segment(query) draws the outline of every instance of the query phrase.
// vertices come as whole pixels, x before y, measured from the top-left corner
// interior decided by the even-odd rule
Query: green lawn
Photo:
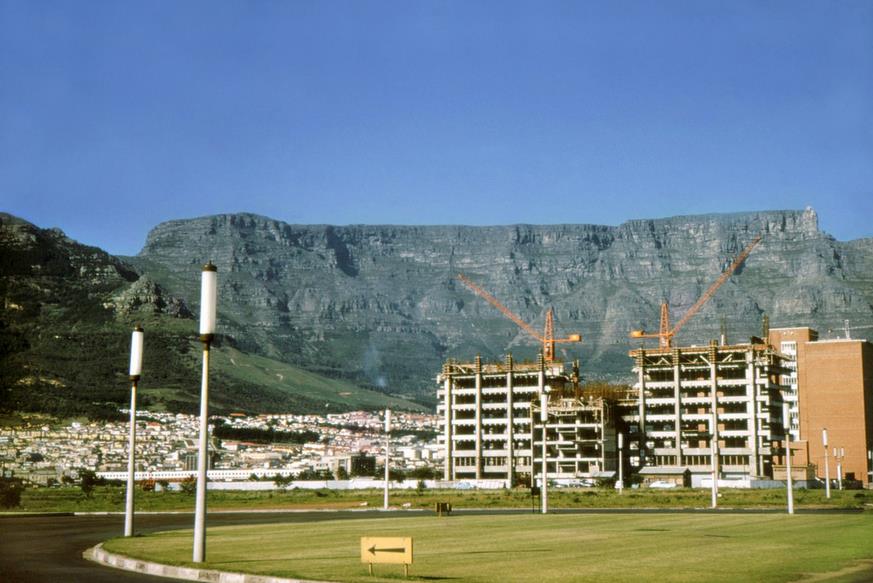
[[[261,491],[210,491],[208,495],[209,510],[251,510],[317,508],[355,508],[363,506],[382,508],[382,490],[366,490],[344,491],[323,489],[319,490]],[[551,489],[549,493],[550,506],[554,508],[668,508],[672,509],[705,508],[710,507],[710,491],[705,489],[628,490],[622,495],[609,488]],[[78,487],[24,490],[19,511],[50,512],[124,511],[125,493],[124,486],[97,487],[89,498]],[[531,508],[531,499],[526,489],[506,490],[425,490],[419,492],[412,490],[391,490],[391,505],[430,509],[437,500],[449,502],[456,508]],[[873,490],[833,491],[831,500],[826,500],[824,490],[799,490],[794,493],[797,508],[827,507],[868,509],[873,508]],[[763,490],[736,490],[723,490],[718,505],[725,508],[786,508],[785,491],[781,489]],[[140,490],[136,492],[135,507],[137,511],[194,511],[194,495],[177,492],[144,492]]]
[[[873,515],[866,513],[842,515],[790,515],[672,514],[621,514],[464,516],[438,517],[430,516],[325,521],[316,523],[261,526],[242,526],[208,529],[206,568],[329,581],[366,582],[402,580],[401,565],[376,565],[376,577],[367,576],[367,566],[360,563],[359,541],[361,536],[414,536],[415,556],[409,579],[463,582],[538,582],[542,581],[631,582],[791,582],[811,573],[835,572],[852,566],[863,569],[832,580],[868,581],[873,574],[873,566],[857,562],[873,558]],[[192,532],[177,531],[127,539],[114,539],[106,543],[106,550],[169,564],[191,565]]]

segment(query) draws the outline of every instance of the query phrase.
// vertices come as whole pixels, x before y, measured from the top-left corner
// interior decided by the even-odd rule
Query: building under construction
[[[638,399],[636,411],[626,412],[623,417],[631,432],[631,463],[638,468],[645,481],[669,477],[699,483],[699,478],[712,476],[714,464],[720,479],[764,479],[772,477],[772,457],[784,436],[780,375],[784,373],[783,356],[759,339],[752,339],[751,343],[720,346],[714,341],[708,345],[677,348],[639,349],[630,352],[637,380],[634,386]]]
[[[438,412],[444,419],[442,442],[445,449],[444,479],[449,480],[505,480],[508,484],[531,483],[531,476],[539,473],[542,466],[542,427],[539,412],[541,394],[550,394],[549,417],[546,426],[546,452],[549,479],[590,477],[595,478],[615,469],[615,432],[612,409],[604,398],[584,398],[577,392],[578,374],[566,374],[562,363],[547,362],[543,357],[534,363],[517,363],[509,355],[503,364],[484,364],[478,356],[473,363],[446,362],[438,379]]]

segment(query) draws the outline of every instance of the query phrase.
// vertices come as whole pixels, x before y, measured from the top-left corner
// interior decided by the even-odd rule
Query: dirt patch
[[[873,559],[869,559],[860,561],[837,571],[822,573],[807,574],[801,578],[794,581],[794,583],[810,583],[827,582],[834,583],[838,582],[845,583],[859,583],[873,581]]]

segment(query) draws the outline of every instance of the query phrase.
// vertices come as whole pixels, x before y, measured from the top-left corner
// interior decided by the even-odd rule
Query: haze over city
[[[871,235],[868,218],[873,212],[873,6],[868,2],[733,2],[717,6],[686,3],[475,2],[187,3],[173,6],[104,2],[75,3],[0,2],[0,207],[44,227],[59,226],[72,237],[117,254],[137,254],[149,229],[161,221],[227,212],[250,211],[292,223],[339,224],[619,224],[627,219],[812,206],[819,212],[822,228],[842,241]]]

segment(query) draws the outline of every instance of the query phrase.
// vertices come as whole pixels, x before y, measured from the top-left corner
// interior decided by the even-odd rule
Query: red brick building
[[[797,420],[799,438],[808,442],[810,462],[817,466],[817,476],[824,477],[825,454],[822,439],[822,430],[827,427],[829,451],[828,455],[829,473],[832,478],[837,478],[837,461],[834,457],[834,448],[846,455],[841,461],[843,478],[856,478],[869,487],[871,483],[873,440],[873,343],[859,339],[818,340],[817,332],[808,328],[783,328],[770,330],[770,343],[786,355],[793,349],[796,356],[796,384]],[[790,386],[790,376],[782,381]]]

